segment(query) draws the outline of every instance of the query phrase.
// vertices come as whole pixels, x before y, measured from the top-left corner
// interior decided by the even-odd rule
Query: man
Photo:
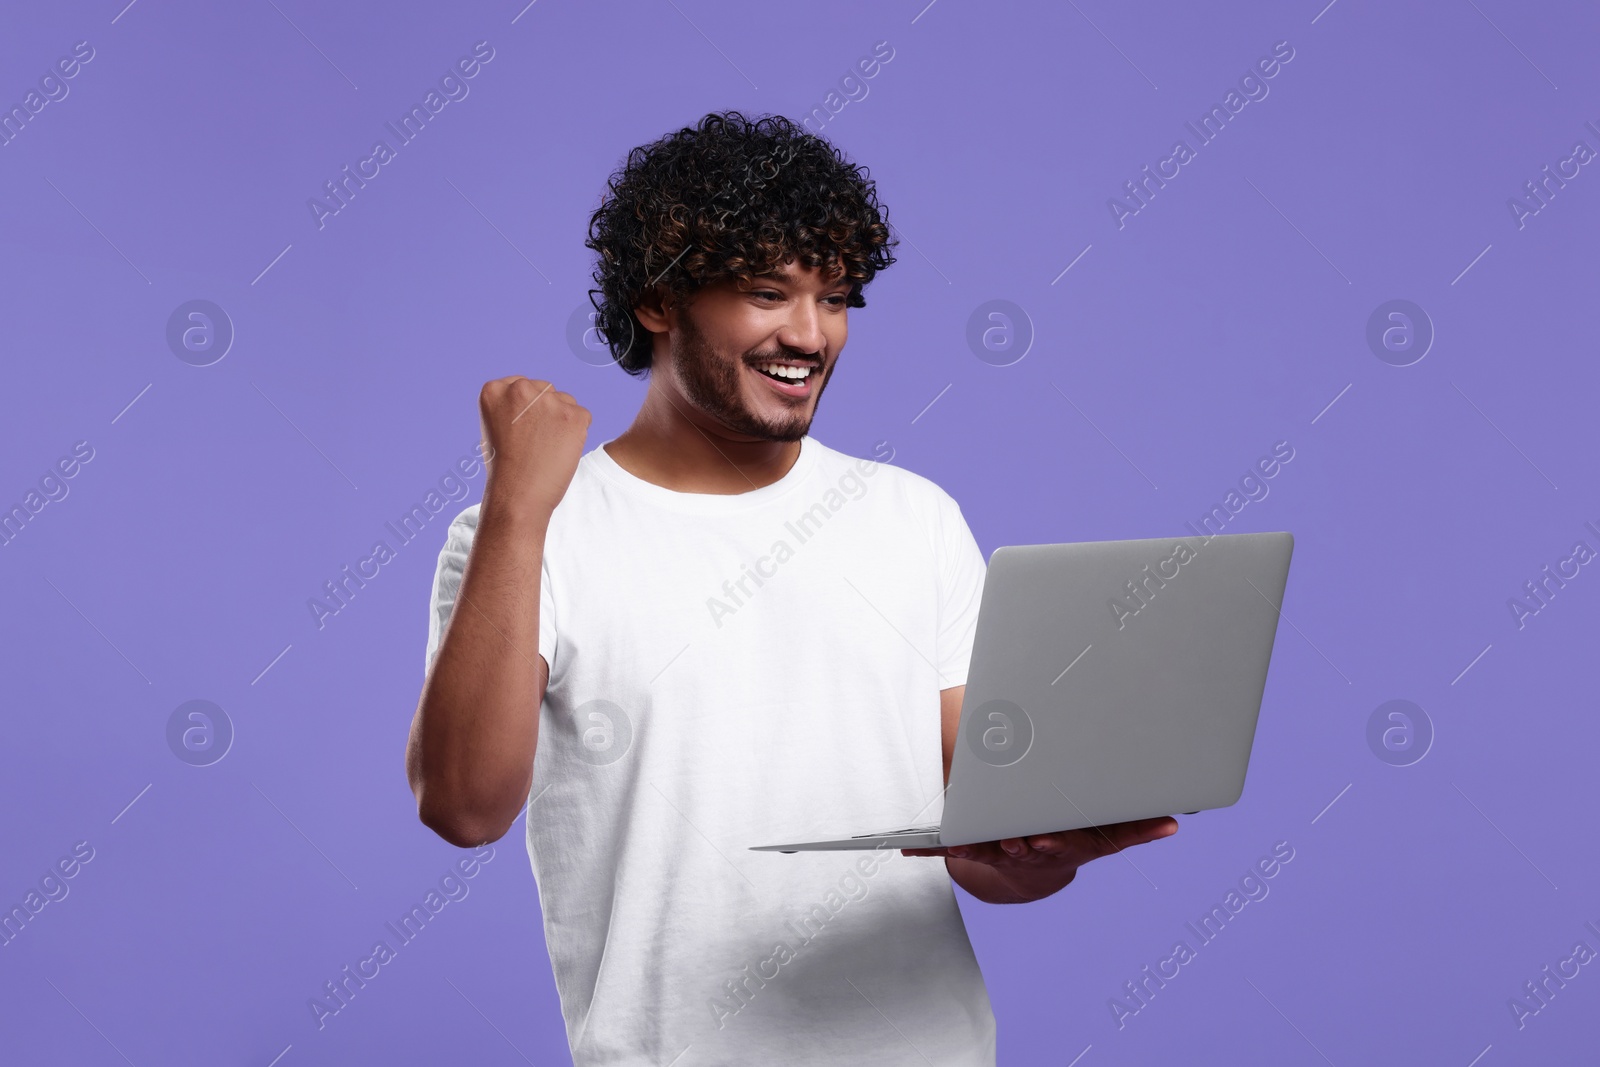
[[[638,416],[621,436],[585,452],[589,412],[550,383],[514,376],[486,383],[479,403],[490,468],[482,501],[452,523],[434,582],[425,683],[408,744],[407,770],[423,823],[462,848],[501,838],[527,802],[527,840],[570,1046],[578,1064],[993,1064],[995,1020],[950,882],[988,903],[1020,903],[1051,895],[1091,858],[1175,832],[1172,818],[948,849],[783,855],[748,851],[770,841],[936,822],[950,762],[986,565],[956,502],[926,477],[831,450],[807,434],[847,339],[847,311],[893,256],[873,183],[826,143],[778,116],[751,121],[729,111],[631,153],[590,222],[600,325],[616,361],[650,383]]]

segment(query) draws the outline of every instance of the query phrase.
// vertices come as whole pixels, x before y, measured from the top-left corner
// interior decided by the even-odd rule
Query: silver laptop
[[[988,566],[941,821],[820,841],[754,846],[759,851],[856,850],[960,845],[1226,807],[1241,797],[1294,544],[1288,531],[1006,547],[995,549]]]

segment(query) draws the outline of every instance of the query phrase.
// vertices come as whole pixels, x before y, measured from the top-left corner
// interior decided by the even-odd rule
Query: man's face
[[[775,273],[756,277],[747,285],[729,279],[697,290],[688,309],[676,315],[677,328],[669,331],[670,357],[665,362],[658,357],[652,375],[661,374],[688,402],[735,433],[759,440],[796,441],[807,434],[819,402],[847,336],[847,279],[829,283],[817,268],[799,267],[792,259]],[[805,369],[806,376],[775,379],[758,367],[770,369],[776,363],[791,376]]]

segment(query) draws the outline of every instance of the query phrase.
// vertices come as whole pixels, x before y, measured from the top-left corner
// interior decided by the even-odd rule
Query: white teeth
[[[758,365],[756,369],[763,372],[773,374],[790,379],[803,380],[807,378],[813,369],[809,367],[792,367],[776,364],[768,364],[766,365]]]

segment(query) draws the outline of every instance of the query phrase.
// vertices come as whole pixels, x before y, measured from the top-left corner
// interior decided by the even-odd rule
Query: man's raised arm
[[[514,375],[485,384],[479,402],[488,473],[476,531],[450,617],[443,626],[437,653],[423,687],[407,744],[406,771],[422,822],[452,844],[469,848],[503,836],[517,816],[531,786],[539,714],[550,670],[539,650],[540,585],[546,535],[553,512],[569,486],[584,448],[591,413],[548,383]]]

